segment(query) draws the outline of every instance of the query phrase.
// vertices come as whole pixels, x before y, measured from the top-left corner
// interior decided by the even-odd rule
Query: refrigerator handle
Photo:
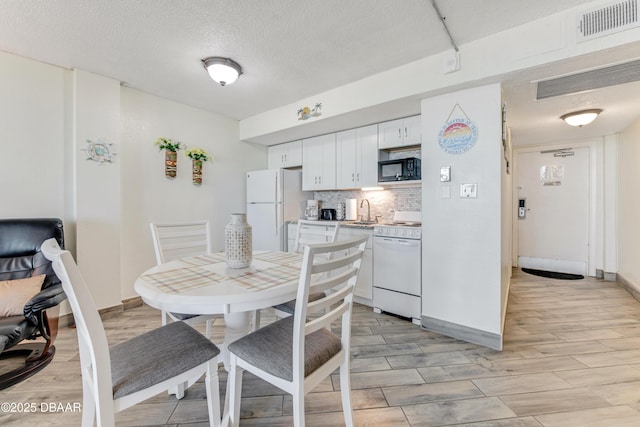
[[[278,203],[274,204],[274,223],[275,227],[274,228],[276,237],[278,234]]]
[[[275,177],[274,195],[274,202],[278,202],[278,175],[276,172]]]

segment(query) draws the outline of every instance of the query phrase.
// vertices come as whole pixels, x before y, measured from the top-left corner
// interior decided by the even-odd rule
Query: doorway
[[[516,154],[516,168],[517,250],[517,263],[519,267],[566,273],[589,275],[590,187],[590,147],[569,148],[534,151],[523,151]]]

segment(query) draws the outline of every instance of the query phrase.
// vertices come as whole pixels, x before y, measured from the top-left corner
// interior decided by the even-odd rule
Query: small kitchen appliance
[[[414,157],[401,159],[380,161],[378,163],[378,182],[384,182],[400,181],[421,180],[421,159]]]
[[[321,209],[321,219],[324,220],[330,220],[332,221],[337,219],[336,216],[336,209]]]
[[[320,201],[318,200],[307,200],[307,203],[305,211],[305,216],[307,220],[316,220],[320,219],[321,212],[320,205]]]

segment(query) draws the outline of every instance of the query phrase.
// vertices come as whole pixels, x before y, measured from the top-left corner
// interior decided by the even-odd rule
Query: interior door
[[[589,197],[590,191],[589,148],[583,147],[564,151],[540,152],[521,152],[517,154],[517,196],[518,266],[528,268],[584,275],[588,274],[589,244]]]

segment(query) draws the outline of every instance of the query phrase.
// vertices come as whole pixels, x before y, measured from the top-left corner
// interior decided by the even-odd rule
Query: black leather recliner
[[[50,263],[39,250],[42,242],[50,238],[55,238],[60,246],[64,248],[63,225],[61,219],[2,219],[0,223],[0,281],[20,279],[45,274],[46,277],[40,291],[24,306],[23,316],[0,317],[0,358],[14,357],[23,354],[27,355],[25,364],[14,370],[0,375],[0,391],[21,381],[40,371],[52,360],[55,353],[54,341],[57,334],[59,304],[66,298],[60,281],[55,274]],[[45,342],[17,345],[25,340],[33,340],[40,337],[44,338]]]

